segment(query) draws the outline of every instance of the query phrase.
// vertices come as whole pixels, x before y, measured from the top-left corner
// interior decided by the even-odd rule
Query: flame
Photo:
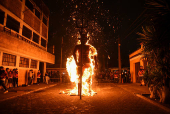
[[[94,56],[97,56],[97,52],[95,48],[91,45],[89,44],[85,44],[90,46],[89,56],[90,62],[90,67],[86,68],[85,69],[83,73],[82,80],[82,95],[91,96],[92,96],[96,93],[92,90],[92,78],[94,74],[95,62]],[[75,83],[75,85],[74,89],[71,90],[67,93],[69,94],[73,94],[78,95],[78,90],[79,76],[77,70],[77,66],[75,61],[73,55],[71,57],[67,58],[67,61],[66,66],[69,77],[70,77],[70,81],[74,83]],[[78,43],[79,45],[79,42]]]

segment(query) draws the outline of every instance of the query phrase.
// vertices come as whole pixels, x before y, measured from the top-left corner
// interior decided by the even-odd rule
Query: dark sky
[[[109,67],[116,67],[118,66],[117,57],[117,38],[120,37],[121,41],[121,49],[122,63],[122,67],[128,67],[129,65],[129,60],[128,55],[140,47],[139,43],[136,39],[140,37],[135,33],[140,32],[141,28],[141,26],[137,26],[142,23],[143,19],[144,16],[142,16],[136,20],[136,18],[145,10],[144,5],[145,1],[143,0],[96,0],[99,4],[103,2],[103,6],[102,9],[105,10],[109,10],[109,15],[111,26],[114,25],[114,27],[119,26],[119,29],[114,33],[113,29],[111,29],[107,28],[103,29],[105,35],[105,39],[104,40],[108,42],[106,44],[105,42],[105,47],[110,49],[106,49],[106,53],[102,53],[106,56],[108,55],[112,58],[109,61]],[[61,39],[64,35],[66,33],[65,29],[67,25],[62,21],[64,17],[67,21],[68,16],[67,14],[63,14],[63,9],[67,10],[71,10],[65,5],[70,3],[75,0],[43,0],[45,4],[46,4],[50,11],[49,32],[49,38],[48,47],[52,46],[50,45],[55,45],[56,48],[55,53],[56,59],[56,63],[59,64],[60,62],[60,55]],[[65,38],[64,36],[64,42],[66,46],[70,43],[66,36]],[[63,58],[65,61],[67,57],[70,57],[68,55],[63,53]],[[67,1],[67,3],[63,3],[63,1]],[[103,26],[105,26],[105,23],[102,23]],[[135,21],[134,25],[131,24]],[[115,16],[115,19],[111,18]],[[69,23],[68,26],[70,26]],[[89,1],[91,0],[86,0]],[[65,24],[64,26],[62,25]]]

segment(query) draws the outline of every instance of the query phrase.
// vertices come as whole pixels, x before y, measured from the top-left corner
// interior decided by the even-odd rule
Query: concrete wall
[[[141,58],[144,56],[141,55],[137,55],[139,56],[134,57],[136,58],[130,59],[130,68],[131,78],[131,82],[136,83],[136,78],[135,73],[136,75],[135,70],[136,72],[135,67],[135,63],[141,62],[140,63],[140,67],[142,64],[141,65],[142,61]]]
[[[44,62],[46,62],[54,64],[55,62],[55,56],[51,54],[46,51],[32,45],[31,45],[28,43],[22,40],[12,36],[4,32],[0,32],[1,36],[0,34],[0,50],[6,51],[14,54],[15,56],[15,54],[20,55],[24,57],[27,57],[37,60]]]
[[[16,21],[20,22],[20,25],[19,34],[22,35],[23,24],[25,26],[32,31],[32,36],[34,31],[39,37],[39,47],[40,45],[43,49],[45,47],[41,46],[41,39],[42,37],[45,41],[46,39],[46,46],[45,48],[47,52],[48,37],[49,17],[46,17],[43,12],[46,12],[43,10],[42,12],[42,9],[35,4],[33,0],[29,0],[34,6],[34,8],[32,12],[25,4],[25,0],[22,0],[22,2],[19,0],[0,0],[0,10],[1,10],[6,13],[5,14],[4,22],[3,26],[6,26],[7,16],[8,15],[15,19]],[[40,19],[35,15],[35,8],[37,10],[40,12]],[[47,20],[47,24],[46,26],[43,22],[43,17]],[[33,35],[31,39],[32,41],[33,37]],[[39,1],[43,2],[41,0]]]
[[[4,69],[5,68],[9,68],[11,70],[15,68],[19,69],[18,70],[18,85],[20,86],[24,84],[28,85],[28,73],[30,69],[33,69],[34,75],[33,83],[36,83],[37,81],[37,72],[39,69],[39,62],[43,62],[44,63],[43,70],[44,70],[42,76],[44,76],[46,71],[46,62],[54,64],[55,62],[55,56],[40,48],[30,44],[29,42],[23,41],[23,40],[13,36],[5,32],[0,32],[1,36],[0,34],[0,66],[3,66],[2,63],[2,59],[3,53],[11,54],[16,56],[16,66],[4,66]],[[30,59],[37,60],[37,68],[32,68],[30,67],[31,63],[29,64],[29,68],[19,67],[20,57],[24,57],[29,59],[29,61],[31,61],[32,60]]]
[[[46,45],[48,42],[48,33],[49,19],[49,15],[47,18],[44,14],[45,10],[48,10],[47,15],[49,13],[48,8],[42,10],[41,5],[37,4],[34,3],[36,2],[32,0],[28,0],[33,4],[34,8],[32,12],[30,9],[29,10],[25,4],[25,0],[0,0],[0,10],[2,10],[5,14],[4,19],[4,23],[0,25],[0,66],[2,66],[5,68],[13,69],[16,68],[18,69],[18,85],[27,84],[28,84],[28,73],[30,69],[32,69],[35,75],[34,77],[35,77],[33,81],[34,83],[37,81],[36,76],[37,76],[37,72],[39,69],[39,64],[40,62],[44,63],[42,70],[43,70],[43,74],[41,75],[45,75],[46,69],[46,63],[49,63],[54,64],[55,62],[55,56],[47,52],[47,45],[44,48],[41,44],[41,38],[45,39],[46,41]],[[7,32],[5,28],[7,20],[7,15],[11,16],[13,18],[20,23],[19,34],[14,31],[7,28]],[[16,65],[14,66],[8,66],[2,65],[3,52],[4,53],[10,54],[16,56]],[[39,43],[34,42],[33,39],[33,35],[30,39],[23,36],[22,37],[22,32],[23,26],[25,26],[32,31],[32,36],[34,31],[38,36],[39,34]],[[23,67],[19,67],[20,57],[28,58],[29,60],[29,67],[27,68]],[[37,68],[31,68],[31,62],[32,59],[37,61]],[[35,14],[35,10],[36,8],[40,13],[40,20]],[[43,22],[43,17],[46,18],[47,22],[47,27]],[[44,3],[42,7],[46,7]]]
[[[19,0],[0,0],[0,4],[2,4],[5,8],[9,9],[9,10],[20,18],[21,16],[21,10],[22,2]]]
[[[147,62],[146,58],[144,58],[144,55],[142,53],[143,48],[143,44],[141,44],[141,48],[137,50],[129,55],[130,65],[131,80],[131,82],[136,83],[137,79],[137,77],[136,79],[137,75],[135,75],[139,73],[136,73],[136,70],[135,63],[138,63],[139,61],[140,65],[139,67],[142,66],[144,70],[145,68],[146,70]]]

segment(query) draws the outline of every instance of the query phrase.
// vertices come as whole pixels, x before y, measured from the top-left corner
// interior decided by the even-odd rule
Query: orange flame
[[[90,67],[86,68],[85,69],[83,73],[82,80],[82,95],[92,96],[96,93],[92,90],[92,78],[94,74],[95,61],[94,56],[97,56],[97,52],[95,48],[91,45],[87,43],[88,44],[85,44],[90,46],[89,57],[91,64],[90,62]],[[70,94],[74,94],[78,95],[78,89],[79,77],[77,71],[77,66],[75,61],[73,55],[69,58],[67,58],[67,61],[66,66],[68,74],[70,78],[70,81],[76,84],[74,88],[75,89],[70,90],[69,93]],[[78,43],[79,45],[79,42]]]

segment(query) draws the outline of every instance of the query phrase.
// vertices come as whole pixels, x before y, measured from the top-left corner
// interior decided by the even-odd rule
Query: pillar
[[[45,76],[46,70],[46,62],[44,62],[44,66],[43,71],[44,69],[43,76]],[[45,82],[44,78],[43,77],[43,82]]]
[[[2,64],[3,52],[1,50],[0,55],[0,66],[2,66]]]

